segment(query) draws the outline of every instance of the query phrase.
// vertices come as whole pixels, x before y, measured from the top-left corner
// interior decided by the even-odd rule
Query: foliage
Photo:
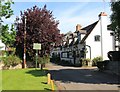
[[[12,24],[10,31],[8,31],[9,29],[8,25],[4,25],[6,26],[2,25],[1,37],[2,41],[5,45],[9,47],[9,46],[13,47],[15,41],[16,31],[14,30],[14,26]]]
[[[50,61],[50,57],[48,56],[44,56],[42,57],[38,57],[38,63],[43,64],[48,63]]]
[[[120,1],[116,1],[118,2],[113,2],[111,3],[111,7],[112,13],[110,19],[111,17],[111,22],[112,22],[110,26],[110,29],[114,31],[115,35],[114,33],[115,37],[115,39],[117,42],[118,40],[120,44]],[[120,47],[119,48],[120,50]]]
[[[103,58],[100,56],[93,58],[92,63],[93,66],[96,66],[97,64],[97,62],[99,62],[103,61]]]
[[[13,10],[11,8],[11,4],[13,4],[15,3],[10,0],[7,0],[7,3],[5,0],[1,0],[0,3],[0,32],[1,30],[0,35],[0,39],[2,39],[2,42],[7,46],[13,46],[13,45],[15,41],[15,35],[16,33],[14,29],[14,27],[12,24],[10,31],[9,28],[8,24],[1,24],[4,23],[3,19],[7,19],[11,17],[13,14]]]
[[[41,48],[42,48],[40,52],[39,51],[39,55],[43,56],[47,53],[50,53],[50,49],[52,45],[50,44],[55,43],[55,45],[59,45],[61,36],[60,36],[59,32],[60,34],[60,32],[58,28],[57,29],[59,22],[55,20],[55,17],[54,19],[51,11],[46,9],[46,4],[43,8],[39,8],[36,6],[34,6],[34,7],[23,12],[21,12],[21,18],[16,18],[17,33],[16,40],[16,48],[17,48],[16,50],[19,55],[23,55],[24,42],[25,40],[26,44],[27,52],[31,59],[33,56],[34,58],[35,50],[33,50],[33,43],[41,43]],[[25,22],[25,15],[26,17],[26,25]],[[26,29],[26,35],[24,34],[25,32]],[[22,20],[21,21],[21,22],[18,21]]]
[[[2,59],[3,62],[6,67],[15,66],[16,66],[16,65],[21,63],[21,61],[17,56],[11,55],[10,56],[4,57]]]
[[[2,50],[1,52],[0,50],[0,55],[1,57],[6,55],[6,52]]]
[[[88,64],[91,60],[88,58],[82,58],[82,66],[88,66]]]
[[[9,17],[13,15],[13,10],[11,8],[11,4],[13,4],[15,3],[10,0],[6,0],[8,1],[6,3],[5,0],[0,0],[0,24],[2,21],[3,23],[2,18],[8,19],[6,18],[11,18]]]

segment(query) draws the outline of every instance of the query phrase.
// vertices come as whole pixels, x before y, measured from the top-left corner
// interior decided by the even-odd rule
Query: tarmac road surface
[[[120,85],[119,77],[116,75],[103,72],[97,71],[99,70],[95,67],[78,67],[64,66],[58,65],[51,63],[46,65],[49,70],[49,71],[51,74],[53,80],[55,80],[55,82],[57,85],[59,89],[59,90],[63,91],[61,90],[68,91],[74,90],[75,91],[79,90],[77,91],[83,90],[86,91],[84,90],[88,91],[88,90],[92,92],[94,91],[97,92],[102,92],[100,91],[107,92],[120,92],[119,87],[120,87],[119,83]],[[80,91],[82,92],[84,91]]]

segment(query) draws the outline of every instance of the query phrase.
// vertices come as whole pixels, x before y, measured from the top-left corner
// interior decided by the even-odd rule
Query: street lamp
[[[25,15],[25,19],[24,32],[24,49],[23,62],[23,68],[26,68],[26,17]]]

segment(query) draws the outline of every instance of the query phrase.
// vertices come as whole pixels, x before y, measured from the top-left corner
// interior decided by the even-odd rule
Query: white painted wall
[[[107,18],[107,16],[102,16],[101,15],[100,20],[102,27],[101,25],[102,34],[103,48],[103,58],[104,60],[108,59],[107,54],[109,51],[113,51],[113,43],[112,36],[110,36],[110,32],[112,31],[108,31],[107,28],[108,23]]]
[[[96,35],[100,35],[100,22],[98,22],[98,24],[96,26],[90,34],[86,40],[86,45],[89,45],[91,48],[91,59],[95,58],[93,57],[101,56],[101,42],[99,41],[100,42],[95,42],[94,39],[95,34]],[[86,58],[90,58],[90,52],[88,47],[86,46],[88,53],[86,54]]]
[[[98,56],[102,56],[102,51],[103,53],[103,60],[108,60],[107,54],[108,52],[113,50],[112,43],[112,36],[110,36],[110,31],[107,30],[107,24],[108,24],[107,20],[107,16],[101,16],[99,20],[99,21],[96,26],[86,40],[86,45],[89,45],[91,48],[91,56],[92,60],[93,58]],[[99,42],[94,41],[94,36],[96,35],[100,35],[101,38],[101,30],[102,32],[102,38]],[[90,58],[90,52],[88,46],[87,49],[88,53],[86,54],[86,58]],[[102,39],[102,44],[101,46],[101,41]]]

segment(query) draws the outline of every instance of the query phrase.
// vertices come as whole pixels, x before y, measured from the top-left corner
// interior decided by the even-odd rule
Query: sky
[[[111,18],[109,18],[111,14],[110,3],[108,0],[89,0],[79,1],[81,0],[77,1],[78,0],[71,1],[73,0],[69,1],[64,0],[64,2],[61,0],[56,1],[54,0],[49,0],[49,2],[47,2],[48,0],[45,1],[45,0],[41,2],[42,1],[36,0],[23,0],[25,1],[19,0],[13,0],[14,2],[14,4],[12,6],[13,12],[14,10],[14,15],[9,19],[5,20],[5,23],[12,24],[10,23],[14,23],[14,21],[16,17],[16,16],[20,16],[20,11],[24,11],[25,9],[25,11],[29,8],[31,8],[36,5],[40,8],[44,8],[42,7],[46,4],[47,5],[47,9],[51,11],[53,11],[53,18],[54,16],[55,20],[59,20],[59,23],[58,28],[59,28],[61,33],[66,33],[70,31],[74,32],[77,24],[79,24],[83,27],[84,27],[93,23],[99,19],[98,16],[100,13],[101,12],[106,12],[108,16],[107,15],[108,19],[108,24],[110,19]]]

